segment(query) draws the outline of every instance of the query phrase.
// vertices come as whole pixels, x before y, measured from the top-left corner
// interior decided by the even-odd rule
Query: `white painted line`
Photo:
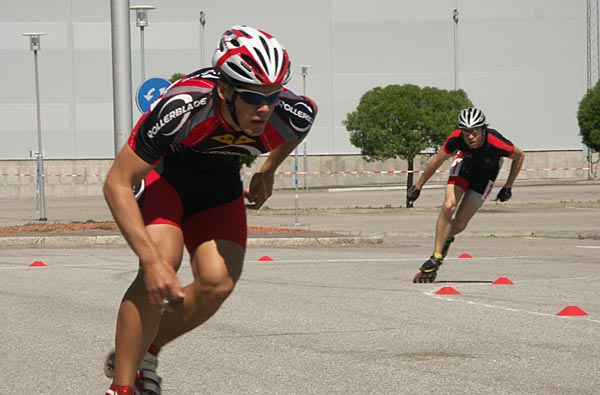
[[[420,257],[416,257],[412,258],[375,258],[367,259],[363,258],[355,259],[342,258],[338,259],[275,259],[266,263],[297,263],[301,262],[306,263],[333,262],[372,262],[415,261],[419,261],[426,258]],[[463,258],[445,258],[445,262],[450,260],[454,261],[491,260],[521,259],[530,259],[551,258],[551,256],[544,256],[536,255],[534,256],[516,256],[494,257],[485,257]],[[254,259],[246,259],[246,262],[258,261],[258,257]]]
[[[464,300],[464,294],[459,297],[446,297],[435,294],[434,291],[426,291],[422,293],[433,298],[440,300],[450,302],[455,302],[481,307],[500,310],[511,312],[522,313],[539,316],[556,318],[563,319],[568,319],[573,317],[558,316],[553,314],[539,312],[520,309],[499,306],[486,303],[481,303],[468,300]],[[584,319],[590,322],[600,324],[600,320],[592,319],[588,317],[575,317]]]
[[[335,193],[344,192],[368,191],[394,190],[406,190],[406,186],[382,186],[378,187],[364,187],[330,188],[326,191]],[[443,185],[427,185],[422,188],[424,189],[440,189],[445,188],[445,184]]]

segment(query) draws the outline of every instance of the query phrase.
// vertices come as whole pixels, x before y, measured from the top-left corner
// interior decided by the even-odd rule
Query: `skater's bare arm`
[[[272,194],[275,172],[278,167],[299,144],[303,140],[296,140],[284,143],[270,152],[264,164],[261,166],[260,171],[254,174],[250,182],[249,188],[245,195],[250,204],[247,204],[246,207],[252,209],[259,209]]]
[[[161,256],[160,247],[154,244],[145,227],[141,213],[133,193],[133,186],[140,182],[153,167],[137,156],[127,144],[118,155],[107,176],[104,186],[104,195],[108,205],[123,235],[140,260],[140,264],[144,272],[145,283],[150,302],[158,308],[164,307],[166,301],[172,301],[182,298],[183,294],[180,283],[173,268],[168,262],[164,262]]]
[[[118,155],[107,176],[103,190],[105,198],[113,216],[125,238],[138,257],[143,261],[150,261],[157,256],[157,248],[152,242],[147,232],[139,209],[133,193],[133,186],[139,183],[152,168],[152,167],[136,155],[130,147],[126,145]]]
[[[418,181],[415,183],[415,187],[420,191],[426,183],[435,173],[441,166],[451,155],[447,153],[443,150],[440,150],[432,159],[425,168],[422,173]]]
[[[514,151],[510,158],[512,161],[510,170],[506,182],[504,186],[506,188],[512,188],[513,184],[521,170],[525,157],[524,153],[519,147],[515,147]]]

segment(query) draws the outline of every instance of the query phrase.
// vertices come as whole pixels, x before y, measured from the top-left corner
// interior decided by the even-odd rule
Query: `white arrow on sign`
[[[150,88],[146,94],[145,93],[144,98],[148,101],[150,101],[152,99],[155,88]]]

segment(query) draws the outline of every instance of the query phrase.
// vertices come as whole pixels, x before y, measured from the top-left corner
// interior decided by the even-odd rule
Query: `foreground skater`
[[[123,235],[139,259],[139,272],[122,299],[117,318],[115,352],[108,356],[105,372],[113,381],[106,395],[142,394],[156,395],[161,393],[161,379],[156,372],[158,353],[165,345],[209,319],[229,296],[241,274],[246,246],[247,229],[244,196],[250,209],[259,209],[271,195],[276,169],[303,139],[311,127],[317,108],[313,101],[283,88],[292,75],[288,52],[269,33],[246,26],[234,26],[221,36],[212,60],[213,66],[190,74],[173,84],[139,121],[108,173],[104,187],[106,201]],[[260,171],[253,175],[245,194],[240,175],[241,155],[270,152]],[[183,256],[184,245],[189,254],[194,281],[185,287],[181,285],[177,275]]]
[[[449,135],[441,150],[436,154],[423,171],[419,179],[408,192],[408,201],[413,202],[418,198],[423,187],[441,165],[457,151],[459,152],[452,165],[447,183],[443,205],[437,220],[433,255],[421,265],[413,280],[414,283],[428,283],[434,281],[455,236],[466,229],[469,222],[478,211],[491,191],[502,164],[504,156],[513,160],[506,182],[497,195],[496,200],[503,202],[511,198],[513,185],[522,167],[525,155],[522,150],[495,130],[488,127],[485,116],[482,111],[475,108],[468,108],[461,111],[458,120],[458,128]]]

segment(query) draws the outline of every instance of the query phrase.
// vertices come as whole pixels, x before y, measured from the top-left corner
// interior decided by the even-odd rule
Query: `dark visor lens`
[[[476,136],[482,133],[482,128],[478,127],[479,128],[469,129],[461,129],[463,134],[468,135],[472,134],[472,135]]]
[[[265,102],[267,105],[271,105],[276,102],[279,98],[281,94],[282,90],[278,90],[267,95],[254,91],[237,88],[233,89],[238,93],[240,98],[249,104],[257,106]]]

